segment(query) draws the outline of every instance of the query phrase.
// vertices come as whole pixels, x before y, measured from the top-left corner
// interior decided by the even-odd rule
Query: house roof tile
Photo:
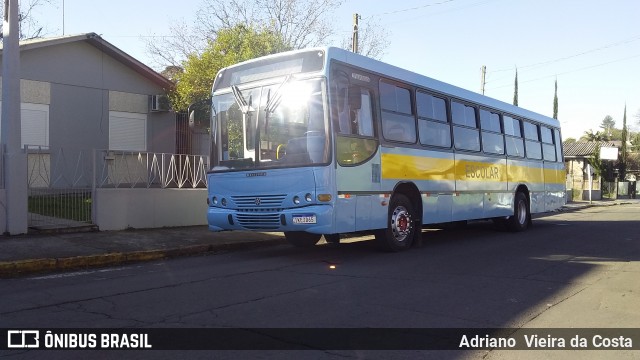
[[[563,151],[565,157],[587,157],[591,155],[599,144],[602,147],[619,147],[613,142],[602,142],[577,142],[573,143],[563,144]]]
[[[107,41],[95,33],[86,33],[84,34],[63,36],[59,37],[44,38],[40,38],[20,41],[20,51],[22,51],[72,42],[79,41],[86,41],[117,60],[128,66],[151,81],[168,90],[174,87],[174,84],[163,76],[146,65]],[[0,42],[0,55],[2,52],[2,45]]]

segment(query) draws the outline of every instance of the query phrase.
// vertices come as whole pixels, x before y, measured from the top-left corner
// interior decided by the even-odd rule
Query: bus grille
[[[252,213],[237,213],[236,217],[238,224],[249,230],[277,230],[280,226],[280,215],[271,213],[270,214]]]
[[[250,195],[248,196],[232,196],[232,199],[235,203],[239,209],[256,208],[260,209],[263,208],[281,208],[284,201],[287,195]]]

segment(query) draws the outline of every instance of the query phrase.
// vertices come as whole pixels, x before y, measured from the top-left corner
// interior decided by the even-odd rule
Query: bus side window
[[[411,93],[409,89],[400,87],[387,82],[381,81],[379,85],[382,122],[382,135],[387,140],[409,143],[415,143],[417,136],[411,101]]]
[[[544,160],[549,161],[556,161],[556,157],[555,148],[553,141],[552,131],[549,127],[541,126],[540,131],[541,129],[541,136],[543,152],[543,156]]]
[[[500,119],[500,115],[480,108],[480,119],[482,131],[482,145],[484,153],[503,155],[505,151],[504,146],[504,141]]]
[[[563,162],[562,143],[560,132],[558,129],[554,129],[554,139],[556,150],[556,157],[558,162]]]
[[[538,160],[542,159],[542,154],[540,141],[538,129],[538,125],[533,124],[529,122],[525,121],[524,123],[525,139],[525,143],[526,153],[528,158]]]
[[[335,127],[338,132],[344,134],[351,134],[349,98],[349,82],[346,74],[340,72],[335,75],[334,89],[335,94],[334,97],[335,104],[331,108],[336,120]]]
[[[349,115],[349,122],[347,131],[343,132],[342,124],[340,132],[336,138],[337,148],[337,159],[339,164],[345,166],[350,166],[357,165],[367,160],[374,154],[377,149],[377,141],[374,137],[373,116],[373,108],[371,90],[352,86],[349,91],[350,91],[348,104],[350,108]]]
[[[368,89],[360,89],[360,108],[352,110],[353,118],[353,122],[355,129],[354,133],[357,133],[358,135],[365,136],[374,137],[373,126],[373,114],[371,98],[372,98],[371,93]]]
[[[451,148],[451,136],[450,125],[448,122],[446,102],[445,100],[417,90],[416,95],[416,104],[418,116],[419,134],[419,140],[422,145],[427,145],[447,148]]]
[[[508,156],[524,157],[525,153],[524,144],[522,137],[522,132],[520,123],[520,119],[515,119],[509,116],[503,116],[503,121],[507,154]]]
[[[453,129],[454,145],[456,149],[474,151],[480,151],[480,137],[476,112],[475,108],[452,100],[451,105],[451,110],[453,125]]]

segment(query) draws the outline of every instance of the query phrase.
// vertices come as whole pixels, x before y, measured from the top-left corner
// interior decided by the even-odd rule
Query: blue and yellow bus
[[[290,243],[297,246],[313,246],[324,236],[327,242],[338,242],[342,233],[371,232],[384,250],[397,251],[409,248],[421,234],[423,225],[482,219],[491,219],[513,231],[524,231],[531,223],[531,214],[560,208],[565,202],[565,175],[559,122],[551,118],[341,49],[330,47],[280,53],[245,62],[223,69],[217,75],[212,88],[211,167],[208,173],[208,224],[211,231],[232,230],[283,232]]]

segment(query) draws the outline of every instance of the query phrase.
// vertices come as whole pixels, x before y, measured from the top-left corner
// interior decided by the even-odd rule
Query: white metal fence
[[[209,160],[207,156],[125,151],[97,150],[81,150],[66,148],[55,148],[40,146],[27,146],[28,176],[28,194],[29,226],[38,229],[84,226],[93,224],[93,201],[96,188],[206,188],[206,176]],[[2,154],[0,149],[0,166],[2,163]]]
[[[90,153],[85,150],[53,148],[42,146],[26,146],[28,169],[28,223],[30,227],[38,229],[49,229],[53,228],[86,226],[92,224],[92,167]]]
[[[199,155],[192,155],[126,151],[96,150],[94,154],[95,174],[95,187],[102,188],[112,187],[119,188],[127,187],[134,188],[144,187],[149,188],[204,188],[207,184],[206,174],[208,167],[209,160],[207,156]]]

